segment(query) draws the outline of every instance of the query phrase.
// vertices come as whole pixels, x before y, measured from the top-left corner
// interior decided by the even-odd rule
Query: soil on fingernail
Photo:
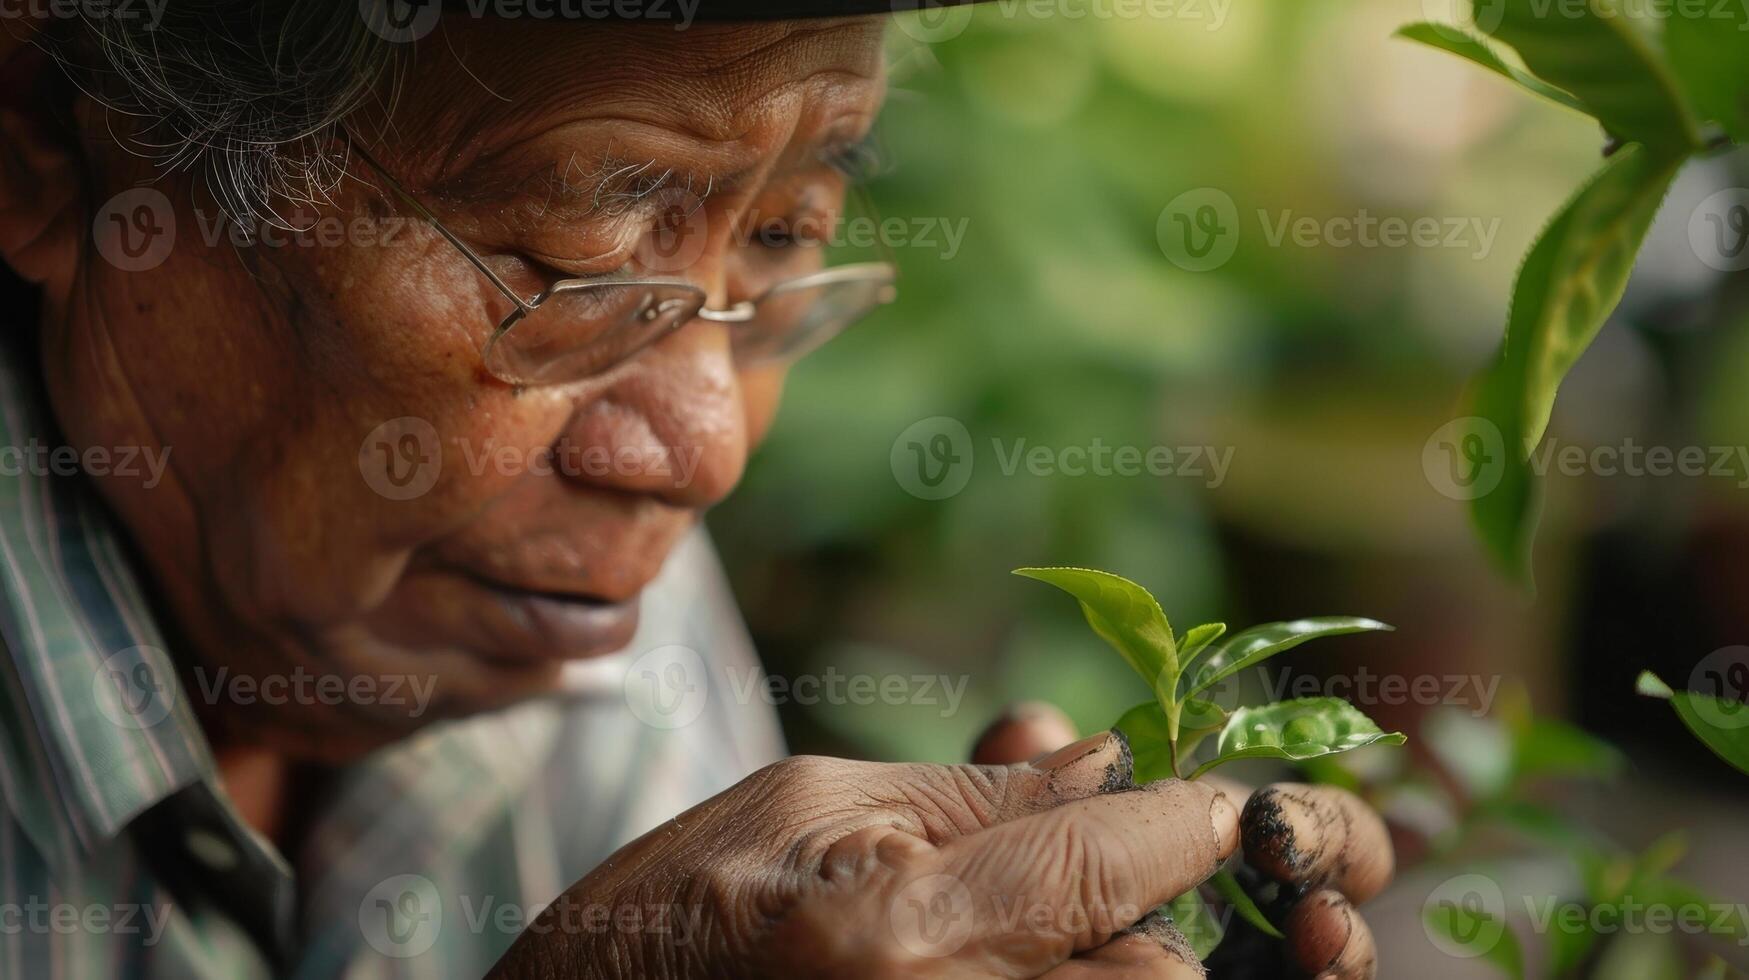
[[[1277,861],[1281,871],[1291,871],[1302,866],[1304,857],[1298,850],[1293,825],[1285,816],[1276,793],[1271,790],[1266,790],[1253,797],[1242,815],[1242,837],[1250,851],[1269,856]]]
[[[1128,739],[1120,729],[1112,728],[1111,733],[1119,745],[1119,757],[1107,765],[1099,790],[1102,794],[1122,791],[1135,788],[1133,753]]]
[[[1127,934],[1142,936],[1158,944],[1183,963],[1194,967],[1205,977],[1207,973],[1189,941],[1168,916],[1157,911],[1149,914],[1123,931]]]

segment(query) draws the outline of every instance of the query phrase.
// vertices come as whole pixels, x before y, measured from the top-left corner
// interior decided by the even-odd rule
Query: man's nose
[[[703,509],[723,499],[741,478],[749,448],[745,408],[730,349],[726,327],[696,319],[639,355],[623,376],[581,408],[566,433],[564,450],[580,457],[580,465],[565,470],[590,485],[659,496],[677,506]]]

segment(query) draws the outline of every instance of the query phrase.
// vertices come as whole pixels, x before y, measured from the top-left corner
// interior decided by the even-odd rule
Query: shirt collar
[[[7,655],[0,659],[0,700],[6,707],[0,738],[0,788],[20,825],[51,863],[79,859],[113,838],[138,815],[182,788],[213,777],[212,757],[109,517],[49,419],[35,375],[14,351],[0,351],[0,638]]]

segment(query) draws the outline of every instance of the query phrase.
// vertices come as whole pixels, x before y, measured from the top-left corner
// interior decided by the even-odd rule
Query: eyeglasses
[[[891,261],[862,262],[823,269],[774,283],[758,296],[721,309],[708,308],[705,289],[678,278],[562,278],[526,299],[451,231],[358,143],[348,136],[352,149],[406,204],[461,253],[513,306],[485,343],[481,352],[485,368],[497,379],[518,386],[577,382],[604,374],[696,318],[729,325],[733,356],[743,367],[792,360],[815,349],[896,296],[896,268]]]

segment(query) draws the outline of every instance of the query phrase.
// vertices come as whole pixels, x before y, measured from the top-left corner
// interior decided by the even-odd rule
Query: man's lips
[[[611,653],[624,647],[633,638],[639,619],[639,600],[637,596],[617,602],[586,595],[531,589],[470,575],[468,580],[492,602],[494,614],[486,616],[484,624],[495,651],[518,661],[571,659]]]

